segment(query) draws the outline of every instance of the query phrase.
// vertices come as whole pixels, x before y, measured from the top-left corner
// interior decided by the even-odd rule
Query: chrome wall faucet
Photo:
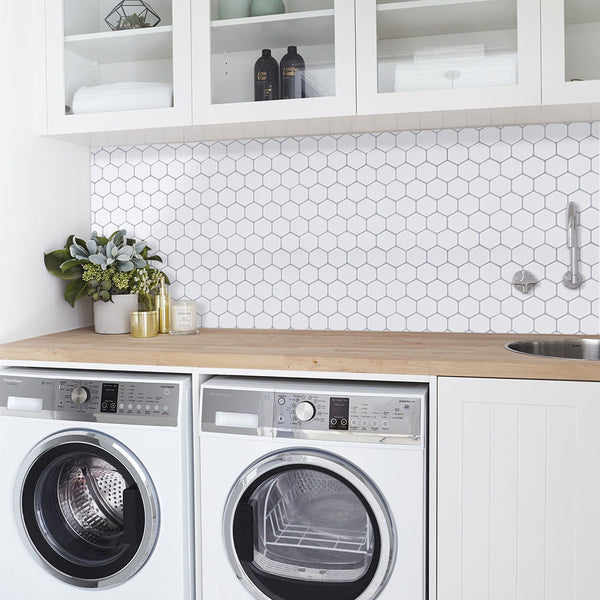
[[[581,284],[581,278],[577,270],[578,243],[577,242],[577,217],[576,204],[569,201],[567,209],[567,221],[566,225],[567,233],[567,248],[569,249],[570,263],[569,268],[563,278],[563,282],[566,287],[572,289],[578,288]]]

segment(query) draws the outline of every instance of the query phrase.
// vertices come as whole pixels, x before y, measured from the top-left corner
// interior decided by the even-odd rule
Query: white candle
[[[180,300],[171,302],[171,325],[170,334],[190,334],[197,333],[196,322],[196,302],[189,300]]]

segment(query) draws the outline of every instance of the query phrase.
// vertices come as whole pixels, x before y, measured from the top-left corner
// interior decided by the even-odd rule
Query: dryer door
[[[58,433],[46,438],[30,452],[21,468],[17,499],[23,530],[26,540],[47,569],[55,576],[73,585],[83,587],[110,587],[127,580],[143,566],[154,547],[158,530],[159,516],[157,495],[147,472],[131,451],[114,439],[101,433],[84,430],[72,430]]]
[[[229,494],[224,515],[224,536],[230,560],[238,577],[256,598],[284,600],[370,600],[378,595],[387,582],[394,563],[396,544],[392,518],[384,498],[366,474],[337,455],[312,449],[301,448],[269,454],[252,465],[242,474]]]

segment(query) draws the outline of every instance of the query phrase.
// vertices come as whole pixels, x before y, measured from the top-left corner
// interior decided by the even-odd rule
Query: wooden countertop
[[[0,345],[0,360],[140,365],[163,367],[195,367],[220,371],[227,369],[387,374],[581,380],[600,381],[600,362],[534,357],[510,352],[503,347],[508,341],[545,337],[531,335],[329,331],[216,329],[201,329],[199,335],[183,336],[163,335],[148,339],[137,339],[127,335],[97,335],[89,327]]]

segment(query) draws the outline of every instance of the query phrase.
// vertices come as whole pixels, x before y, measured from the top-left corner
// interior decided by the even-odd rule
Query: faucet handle
[[[570,260],[569,267],[563,278],[563,284],[570,289],[576,289],[582,284],[582,279],[578,272],[578,252],[577,229],[577,205],[573,202],[568,202],[567,211],[567,220],[566,224],[567,240],[567,245]]]
[[[530,289],[534,287],[538,282],[535,276],[530,272],[523,269],[514,274],[512,283],[514,287],[520,290],[524,294],[529,293]]]
[[[569,202],[567,208],[567,219],[566,223],[567,243],[567,247],[570,248],[576,247],[577,241],[576,236],[577,217],[576,208],[576,204],[573,202]]]

